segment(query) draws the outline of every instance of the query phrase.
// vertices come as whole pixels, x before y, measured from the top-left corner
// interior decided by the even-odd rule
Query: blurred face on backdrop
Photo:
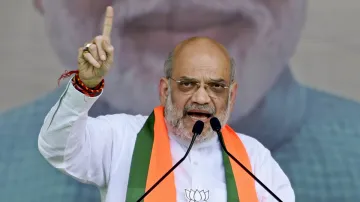
[[[144,1],[134,0],[34,0],[37,7],[44,12],[46,27],[52,45],[66,69],[75,69],[77,49],[92,38],[100,33],[106,6],[113,5],[115,17],[112,35],[112,43],[115,48],[114,67],[106,79],[106,87],[101,98],[120,111],[131,111],[135,113],[147,114],[151,112],[154,106],[158,105],[158,79],[163,76],[163,65],[169,51],[173,49],[179,42],[194,36],[204,36],[212,38],[224,45],[236,62],[237,73],[236,77],[239,87],[237,91],[237,100],[234,106],[234,112],[230,120],[236,120],[249,113],[273,84],[279,74],[288,63],[295,50],[305,18],[305,8],[306,0],[227,0],[219,2],[218,0],[196,1],[192,0],[150,0]],[[202,82],[207,82],[211,75],[202,77],[196,76]],[[177,92],[176,82],[170,82],[172,91]],[[211,107],[217,107],[212,102]]]
[[[235,98],[237,85],[233,78],[233,73],[231,70],[231,60],[225,48],[221,45],[210,39],[197,37],[188,39],[177,46],[165,66],[166,73],[166,77],[161,79],[160,84],[160,99],[165,108],[165,116],[168,126],[173,133],[183,139],[188,140],[192,139],[192,128],[197,120],[202,120],[205,124],[203,133],[197,140],[200,142],[212,137],[214,133],[211,128],[209,121],[212,116],[216,116],[222,124],[226,123],[229,117]]]

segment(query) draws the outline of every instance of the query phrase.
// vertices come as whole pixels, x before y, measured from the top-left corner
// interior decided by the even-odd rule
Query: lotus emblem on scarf
[[[199,190],[196,189],[195,191],[193,190],[189,190],[185,189],[186,198],[190,201],[187,202],[206,202],[209,198],[209,191]]]

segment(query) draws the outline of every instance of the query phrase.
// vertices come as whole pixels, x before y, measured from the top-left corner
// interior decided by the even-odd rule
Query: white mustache
[[[188,106],[185,106],[184,113],[184,115],[188,112],[193,110],[197,110],[205,112],[212,115],[215,114],[216,111],[215,108],[211,107],[207,105],[192,105]]]

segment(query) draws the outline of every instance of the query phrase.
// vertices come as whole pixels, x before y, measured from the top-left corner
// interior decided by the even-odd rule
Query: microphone
[[[139,202],[140,202],[160,183],[176,168],[183,162],[188,155],[195,141],[197,136],[198,136],[202,133],[204,126],[204,122],[198,120],[194,125],[192,130],[193,136],[189,146],[184,156],[167,172],[148,190],[136,201]]]
[[[221,126],[220,122],[216,117],[212,117],[210,120],[210,124],[213,130],[217,133],[219,137],[220,143],[223,149],[228,156],[233,160],[243,169],[254,179],[278,201],[281,202],[283,202],[279,197],[274,194],[271,190],[254,175],[241,163],[228,151],[225,145],[221,131]]]

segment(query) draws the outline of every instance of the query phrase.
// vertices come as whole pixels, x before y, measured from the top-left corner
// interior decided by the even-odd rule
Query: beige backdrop
[[[292,61],[292,68],[297,78],[308,85],[346,97],[360,101],[360,19],[360,0],[309,0],[309,7],[307,24],[296,55]],[[0,1],[0,59],[1,63],[0,86],[0,111],[14,107],[30,101],[47,92],[57,87],[57,79],[64,70],[60,65],[58,60],[50,46],[44,30],[43,19],[33,8],[30,0],[12,0],[10,1]]]

